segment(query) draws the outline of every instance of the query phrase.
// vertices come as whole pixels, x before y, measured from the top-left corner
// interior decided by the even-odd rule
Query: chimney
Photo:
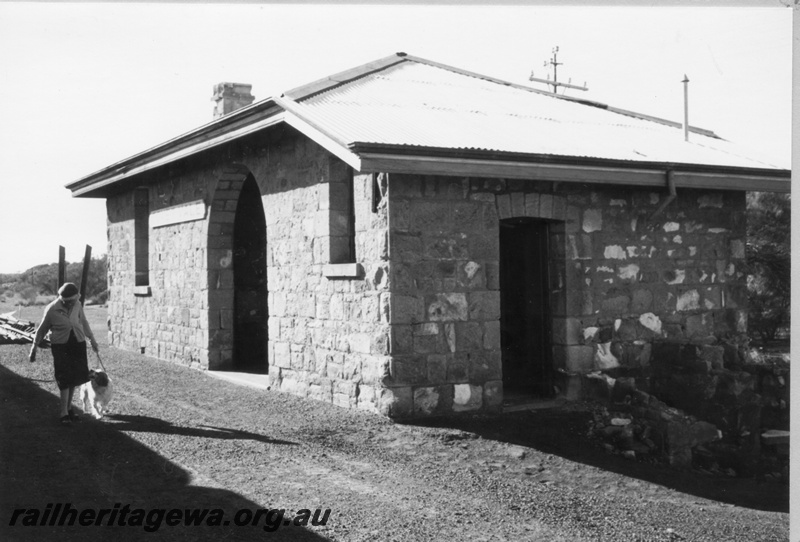
[[[219,118],[236,110],[251,104],[255,99],[251,93],[252,85],[235,83],[224,82],[214,86],[214,93],[212,99],[215,103],[214,114],[215,119]]]

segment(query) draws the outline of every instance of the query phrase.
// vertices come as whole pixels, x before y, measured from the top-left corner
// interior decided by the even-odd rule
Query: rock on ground
[[[192,370],[138,355],[103,348],[103,360],[117,387],[111,415],[99,422],[88,419],[64,428],[56,422],[57,399],[50,358],[43,354],[35,365],[27,362],[25,347],[13,345],[0,348],[1,494],[0,538],[4,540],[141,540],[142,527],[8,527],[14,508],[45,508],[48,503],[70,503],[77,508],[113,508],[116,502],[146,509],[220,508],[229,522],[239,510],[285,509],[287,518],[300,509],[332,509],[326,525],[284,526],[265,534],[263,516],[255,526],[173,527],[162,524],[158,531],[165,540],[252,540],[264,536],[279,540],[440,540],[623,541],[644,540],[773,541],[788,539],[788,489],[782,485],[712,476],[633,461],[609,454],[587,438],[588,414],[578,408],[522,412],[492,418],[472,417],[403,425],[372,415],[274,392],[241,387]]]

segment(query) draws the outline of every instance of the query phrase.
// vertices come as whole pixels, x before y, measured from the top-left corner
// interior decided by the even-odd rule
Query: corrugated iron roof
[[[511,84],[411,57],[399,56],[395,62],[386,62],[351,80],[331,79],[329,85],[315,84],[313,93],[306,96],[298,89],[287,95],[295,98],[291,105],[294,112],[309,123],[320,127],[332,138],[348,146],[359,143],[384,145],[545,155],[640,162],[755,168],[779,168],[774,165],[761,161],[708,131],[693,131],[686,143],[680,125],[610,108],[602,104],[558,97],[546,92]]]
[[[755,157],[707,130],[691,127],[690,142],[684,141],[681,124],[589,101],[562,96],[398,53],[286,92],[283,96],[261,100],[182,135],[65,185],[77,196],[102,197],[143,174],[284,122],[293,127],[357,170],[431,174],[462,175],[625,184],[644,186],[664,186],[664,171],[673,171],[677,185],[718,189],[790,191],[790,171]]]

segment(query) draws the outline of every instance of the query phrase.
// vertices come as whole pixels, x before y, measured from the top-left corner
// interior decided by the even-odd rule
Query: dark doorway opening
[[[268,338],[266,231],[265,215],[259,188],[253,177],[249,176],[243,184],[237,204],[234,224],[233,243],[234,298],[233,371],[267,374],[268,370],[267,342]]]
[[[519,218],[500,221],[501,342],[504,394],[507,400],[523,398],[552,398],[555,394],[551,334],[551,318],[549,302],[549,223],[538,219]]]

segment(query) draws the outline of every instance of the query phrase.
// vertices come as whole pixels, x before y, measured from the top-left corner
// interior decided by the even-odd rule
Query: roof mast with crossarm
[[[534,73],[532,70],[529,80],[531,81],[543,83],[550,85],[553,93],[557,93],[559,87],[570,88],[585,91],[589,90],[584,81],[584,86],[579,86],[571,84],[571,78],[569,83],[558,82],[557,77],[557,69],[559,65],[563,65],[563,62],[557,62],[557,55],[559,48],[557,45],[552,51],[553,56],[549,61],[545,61],[544,66],[545,68],[549,65],[553,66],[553,80],[549,80],[549,74],[547,79],[542,79],[534,77]]]

